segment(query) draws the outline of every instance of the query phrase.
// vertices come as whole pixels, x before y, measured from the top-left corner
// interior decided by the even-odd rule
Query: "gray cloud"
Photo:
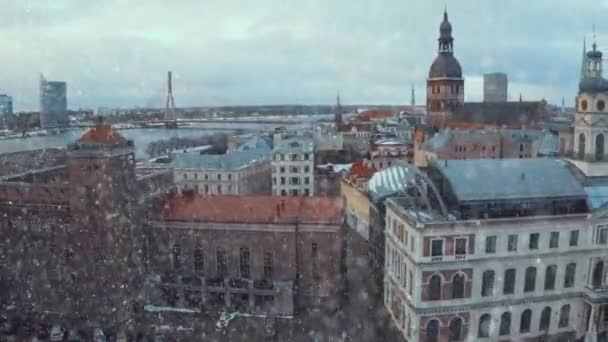
[[[37,72],[44,72],[50,78],[68,81],[70,107],[162,105],[165,73],[170,69],[175,72],[175,94],[177,103],[184,106],[201,105],[289,103],[331,103],[338,88],[346,101],[356,103],[409,103],[409,87],[415,84],[419,103],[423,102],[425,78],[436,51],[436,40],[444,2],[403,0],[365,1],[361,0],[253,1],[221,0],[112,0],[95,2],[76,0],[5,0],[0,15],[0,91],[14,95],[16,110],[37,109]],[[503,71],[509,73],[511,98],[541,99],[557,103],[563,98],[571,104],[576,93],[583,36],[590,38],[591,24],[596,23],[600,47],[608,45],[608,38],[599,13],[606,9],[608,2],[591,0],[485,1],[461,0],[448,7],[454,29],[456,55],[462,64],[467,80],[467,98],[474,101],[481,97],[481,76],[484,72]]]

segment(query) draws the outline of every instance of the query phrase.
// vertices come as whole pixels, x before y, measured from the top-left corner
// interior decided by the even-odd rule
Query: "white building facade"
[[[276,196],[310,196],[314,195],[315,184],[314,175],[314,146],[312,138],[308,137],[299,136],[278,140],[272,152],[272,193]]]

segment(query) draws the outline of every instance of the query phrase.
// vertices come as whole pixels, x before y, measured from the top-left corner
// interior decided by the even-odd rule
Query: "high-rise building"
[[[484,102],[508,102],[508,81],[507,74],[503,73],[491,73],[489,74],[484,74],[484,94],[483,96]]]
[[[50,128],[56,128],[65,127],[69,124],[67,108],[67,87],[66,82],[48,81],[41,74],[40,85],[40,118],[41,128],[45,129]]]
[[[6,127],[12,124],[13,112],[12,97],[4,94],[0,94],[0,127]]]

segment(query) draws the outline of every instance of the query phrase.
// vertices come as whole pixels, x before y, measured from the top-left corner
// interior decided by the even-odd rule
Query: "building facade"
[[[385,305],[405,338],[410,341],[483,341],[506,340],[531,341],[572,341],[577,340],[594,341],[605,335],[607,314],[606,296],[605,245],[608,241],[603,230],[605,220],[602,213],[592,213],[583,188],[566,163],[549,159],[516,160],[439,161],[430,165],[430,180],[425,189],[433,189],[423,196],[416,196],[417,183],[411,183],[411,196],[389,199],[387,203],[386,218]],[[556,182],[552,184],[542,180],[548,178]]]
[[[484,74],[484,78],[483,99],[484,102],[508,102],[508,81],[507,74],[501,73],[491,73],[489,74]]]
[[[56,128],[60,128],[69,126],[69,121],[67,107],[67,86],[66,82],[48,81],[41,75],[40,84],[40,124],[42,129]]]
[[[314,146],[312,138],[303,136],[295,136],[297,137],[282,138],[278,140],[273,149],[272,154],[272,193],[276,196],[311,196],[314,194],[315,184],[314,174],[315,170],[314,159]]]
[[[175,177],[176,183],[180,191],[193,191],[200,194],[213,195],[236,195],[271,194],[271,176],[270,149],[261,149],[236,151],[223,155],[202,155],[198,153],[177,154],[171,163]]]
[[[173,196],[162,202],[159,214],[150,220],[149,251],[150,270],[148,278],[158,294],[151,297],[155,305],[211,311],[225,309],[271,317],[293,317],[296,309],[318,308],[331,311],[340,307],[340,264],[342,241],[340,230],[342,207],[339,199],[326,197],[230,196],[193,196]]]

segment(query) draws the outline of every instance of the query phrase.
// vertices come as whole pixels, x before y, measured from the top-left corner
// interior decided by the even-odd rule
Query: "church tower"
[[[447,9],[444,13],[443,20],[440,25],[440,35],[438,39],[438,54],[430,68],[427,83],[427,113],[429,120],[429,124],[437,128],[444,127],[451,113],[464,103],[464,81],[460,64],[454,56],[454,51],[452,32],[452,26],[448,19]]]
[[[343,110],[340,99],[340,93],[338,92],[336,100],[336,105],[334,109],[334,115],[335,127],[336,131],[340,131],[343,124]]]
[[[594,41],[591,50],[583,55],[581,75],[578,94],[576,98],[576,114],[574,134],[574,154],[572,162],[578,166],[587,176],[608,176],[608,155],[606,154],[605,143],[608,136],[608,110],[606,106],[608,99],[608,80],[603,78],[602,69],[602,52],[597,49],[597,45]]]

